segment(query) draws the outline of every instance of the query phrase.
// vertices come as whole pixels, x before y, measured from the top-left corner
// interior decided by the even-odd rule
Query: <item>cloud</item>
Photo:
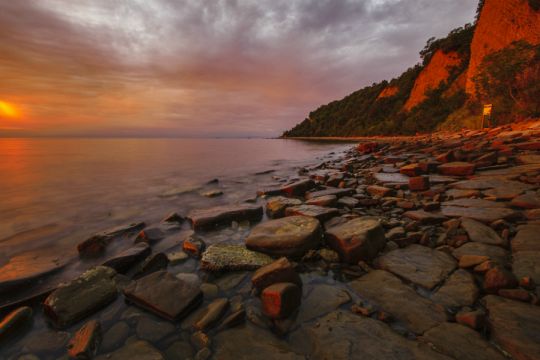
[[[24,123],[8,123],[3,127],[19,127],[18,134],[43,135],[87,135],[248,136],[275,136],[300,121],[312,110],[373,82],[394,77],[418,61],[418,52],[430,36],[443,36],[453,28],[473,20],[477,0],[370,0],[366,1],[308,0],[192,0],[116,0],[21,0],[0,3],[0,98],[19,104],[25,115]]]

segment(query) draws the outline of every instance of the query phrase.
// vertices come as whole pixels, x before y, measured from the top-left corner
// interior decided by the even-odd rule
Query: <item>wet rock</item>
[[[520,226],[516,235],[511,243],[512,251],[515,253],[525,251],[540,251],[540,243],[539,239],[540,231],[540,225],[532,224],[527,224],[529,225]]]
[[[244,308],[243,307],[233,312],[232,313],[225,317],[219,326],[218,330],[222,330],[231,328],[239,325],[244,323],[246,318],[246,312]]]
[[[220,206],[212,208],[192,211],[188,214],[188,218],[195,230],[216,227],[222,225],[228,224],[233,221],[241,221],[245,220],[254,221],[258,221],[262,218],[263,212],[262,206],[243,204],[244,205],[228,206]]]
[[[204,312],[200,318],[194,323],[194,328],[201,331],[205,331],[215,326],[217,322],[221,319],[229,307],[229,303],[228,299],[224,298],[220,298],[215,300],[207,306]]]
[[[293,197],[294,196],[302,196],[308,191],[316,187],[316,185],[314,181],[310,179],[305,179],[281,187],[281,192],[287,196]]]
[[[108,245],[116,238],[124,236],[141,230],[145,227],[145,223],[140,222],[130,224],[116,227],[94,235],[77,246],[78,251],[80,256],[85,257],[89,257],[99,255],[103,253]]]
[[[461,226],[467,233],[471,241],[476,242],[483,243],[491,245],[496,245],[506,247],[508,244],[508,242],[499,236],[492,228],[485,225],[475,220],[467,218],[461,218]]]
[[[475,311],[470,310],[462,310],[456,314],[456,322],[462,325],[467,326],[473,329],[478,330],[484,327],[485,323],[485,317],[486,319],[485,313],[481,310],[473,310]]]
[[[510,219],[518,217],[519,213],[511,209],[503,208],[486,208],[470,207],[448,206],[442,206],[441,210],[443,215],[450,217],[464,217],[469,218],[480,221],[484,223],[490,223],[502,219]]]
[[[160,252],[149,257],[142,263],[140,269],[134,274],[133,278],[136,279],[143,277],[157,271],[164,270],[166,269],[169,263],[169,260],[166,254]]]
[[[489,314],[488,323],[491,330],[491,339],[511,355],[515,360],[532,360],[537,358],[537,354],[540,354],[540,308],[536,306],[502,298],[492,295],[484,297],[483,301]]]
[[[399,171],[402,174],[406,175],[410,177],[415,177],[419,175],[423,172],[421,166],[417,163],[412,163],[414,164],[409,164],[401,167]]]
[[[33,312],[30,307],[25,306],[16,309],[7,314],[0,322],[0,342],[15,333],[26,325],[29,324],[32,319]]]
[[[165,223],[178,223],[178,224],[182,223],[185,219],[184,217],[179,214],[175,212],[173,212],[169,214],[160,222]]]
[[[351,298],[350,294],[345,290],[335,285],[321,284],[315,284],[310,286],[303,300],[303,304],[300,309],[297,319],[297,323],[304,323],[322,316],[328,314],[328,313],[337,309],[341,306],[350,302]]]
[[[530,190],[534,187],[532,186],[518,181],[506,180],[494,177],[480,177],[475,179],[456,182],[451,185],[453,188],[465,190],[475,190],[498,189],[506,189],[521,193],[527,190]]]
[[[148,341],[152,343],[155,343],[159,341],[175,331],[175,326],[168,322],[153,319],[147,316],[141,316],[137,322],[136,333],[139,339]]]
[[[442,322],[446,322],[446,315],[443,307],[436,304],[432,301],[419,295],[411,288],[403,283],[396,277],[390,273],[382,270],[374,270],[350,283],[351,288],[362,298],[377,306],[383,310],[393,315],[395,319],[401,322],[411,331],[417,334],[421,334],[426,331]]]
[[[514,275],[509,271],[499,266],[497,266],[487,271],[484,276],[484,290],[488,293],[497,293],[501,289],[509,289],[514,288],[518,286],[518,281]]]
[[[108,355],[102,355],[96,358],[96,360],[122,360],[129,359],[152,360],[164,360],[163,356],[160,352],[147,342],[141,340],[137,340],[128,344],[114,352]]]
[[[503,360],[506,358],[499,351],[488,342],[482,338],[479,333],[467,327],[453,323],[442,323],[426,332],[421,338],[422,341],[432,344],[436,350],[455,359],[472,360]]]
[[[112,268],[101,266],[97,267],[87,271],[71,282],[61,285],[46,298],[43,304],[45,314],[57,327],[61,328],[66,327],[80,320],[110,303],[116,299],[117,295],[117,289],[114,278],[117,274]]]
[[[134,282],[124,289],[124,294],[129,301],[140,307],[168,320],[175,321],[180,319],[186,316],[202,302],[202,293],[200,290],[200,283],[196,281],[181,280],[165,271],[158,271],[144,277]]]
[[[95,320],[91,320],[85,324],[75,333],[68,346],[68,354],[70,358],[79,359],[91,359],[96,353],[101,341],[101,326],[99,322]]]
[[[529,302],[531,299],[529,292],[523,289],[501,289],[496,293],[500,296],[508,299],[526,302]]]
[[[109,352],[117,348],[123,344],[128,337],[129,333],[129,326],[125,322],[121,321],[111,326],[111,328],[104,333],[103,340],[101,344],[100,348],[102,352]]]
[[[384,248],[386,241],[384,231],[380,223],[377,219],[364,217],[366,218],[356,218],[340,224],[330,227],[326,231],[326,238],[329,245],[339,254],[342,261],[352,264],[356,264],[361,260],[371,260]]]
[[[277,283],[286,282],[293,283],[302,288],[302,281],[300,277],[296,272],[292,263],[287,258],[283,257],[268,265],[262,267],[253,274],[251,281],[254,288],[259,292],[271,285]]]
[[[409,281],[428,289],[432,289],[450,274],[456,267],[456,261],[449,255],[440,251],[431,249],[427,247],[413,244],[406,248],[394,250],[378,258],[377,263],[378,268],[389,271]]]
[[[409,177],[405,175],[397,173],[393,174],[383,173],[377,173],[373,174],[373,176],[376,180],[382,183],[390,183],[403,184],[407,184],[409,180]]]
[[[319,221],[309,216],[287,216],[289,217],[268,221],[260,224],[253,228],[246,240],[246,246],[248,249],[278,256],[302,256],[306,251],[318,247],[321,239],[321,227]]]
[[[165,234],[161,229],[157,228],[149,228],[147,229],[141,230],[135,239],[135,243],[139,243],[144,242],[144,243],[153,244],[161,240],[165,237]]]
[[[430,188],[430,184],[429,177],[427,176],[420,176],[418,177],[411,177],[409,180],[409,189],[412,191],[424,191],[429,189]]]
[[[103,266],[107,266],[112,268],[119,273],[124,273],[128,271],[133,265],[145,258],[151,253],[151,247],[146,243],[139,243],[116,255],[103,263]]]
[[[337,205],[337,197],[334,195],[325,195],[327,196],[322,196],[313,198],[307,201],[306,200],[306,205],[313,205],[325,207],[333,207]]]
[[[339,255],[336,251],[324,248],[321,248],[318,253],[321,259],[322,259],[328,263],[338,263],[340,260]]]
[[[299,205],[301,206],[288,207],[285,211],[286,216],[306,216],[315,218],[321,222],[325,222],[333,217],[340,215],[338,209],[332,208],[323,207],[314,205]]]
[[[61,351],[65,351],[69,338],[69,333],[61,331],[47,330],[40,331],[31,333],[24,338],[23,351],[33,353],[40,354],[40,357],[60,352]]]
[[[460,268],[468,268],[476,266],[480,264],[489,260],[489,257],[485,256],[475,255],[462,255],[459,259],[459,264],[458,264]]]
[[[439,214],[423,211],[425,210],[414,210],[412,211],[407,211],[402,215],[406,217],[419,222],[423,224],[438,224],[443,222],[447,220],[446,217]]]
[[[191,345],[186,341],[176,341],[170,346],[165,350],[165,358],[168,360],[184,359],[188,359],[192,358],[194,353]]]
[[[266,209],[266,213],[269,218],[280,218],[285,216],[285,208],[293,206],[298,206],[302,204],[301,200],[290,198],[280,196],[274,197],[267,200]]]
[[[268,287],[263,290],[260,297],[261,299],[263,313],[270,318],[275,319],[281,319],[289,317],[300,305],[301,301],[302,293],[301,289],[296,285],[292,283],[277,283]]]
[[[306,193],[305,196],[306,199],[309,200],[322,197],[325,196],[330,196],[332,195],[337,197],[338,198],[344,196],[350,196],[354,194],[354,190],[353,189],[343,188],[333,188],[331,187],[326,189],[318,191],[310,192]]]
[[[202,239],[193,233],[186,237],[182,244],[183,251],[199,259],[206,248],[206,244],[203,239]]]
[[[172,252],[166,254],[170,265],[175,265],[181,263],[186,260],[187,260],[189,256],[188,255],[187,253],[181,250],[179,251]]]
[[[532,279],[536,284],[540,284],[540,251],[519,251],[521,252],[514,253],[512,257],[513,258],[512,267],[513,272],[517,278],[521,278],[528,277]]]
[[[219,190],[208,190],[210,191],[203,192],[201,195],[205,197],[212,198],[217,197],[223,195],[223,191]]]
[[[359,204],[359,200],[356,199],[352,197],[343,197],[338,200],[338,206],[342,207],[346,207],[350,209],[354,208],[355,207]]]
[[[210,346],[211,342],[211,341],[207,334],[206,334],[201,331],[197,331],[191,335],[190,339],[195,348],[200,350],[209,346]]]
[[[201,260],[201,269],[211,271],[230,271],[255,270],[263,266],[271,263],[273,259],[267,255],[262,253],[249,250],[242,245],[220,244],[216,244],[210,246],[204,253]]]
[[[469,198],[480,195],[480,191],[476,190],[465,190],[455,189],[451,189],[446,191],[447,198],[448,197],[454,199]]]
[[[468,272],[459,268],[451,275],[436,293],[432,296],[432,300],[447,307],[454,308],[472,305],[476,302],[479,292],[472,275]]]
[[[471,207],[476,208],[507,208],[507,204],[503,202],[499,202],[490,200],[470,198],[462,198],[448,201],[442,203],[442,206]]]
[[[504,264],[508,255],[507,251],[500,247],[481,243],[468,242],[453,251],[452,254],[456,259],[461,260],[462,256],[470,255],[475,256],[484,256],[490,259],[498,262]]]
[[[439,172],[443,175],[456,176],[468,176],[474,174],[475,166],[473,163],[457,162],[450,162],[441,165],[440,164],[438,168]]]
[[[377,185],[371,185],[366,188],[366,189],[369,194],[373,196],[384,197],[388,195],[392,192],[392,189],[385,187]]]
[[[513,198],[511,201],[511,205],[513,206],[522,208],[527,209],[536,209],[540,208],[540,196],[539,196],[535,193],[527,193]]]

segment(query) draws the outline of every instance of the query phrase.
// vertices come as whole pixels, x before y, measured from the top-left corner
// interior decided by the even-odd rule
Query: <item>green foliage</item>
[[[476,14],[475,18],[475,22],[478,22],[479,19],[484,5],[485,4],[485,0],[480,0],[477,6]]]
[[[528,0],[528,2],[531,8],[536,11],[540,11],[540,0]]]
[[[484,58],[480,67],[480,71],[474,78],[478,99],[484,103],[493,103],[496,120],[500,123],[508,122],[516,118],[536,117],[540,115],[540,45],[535,46],[523,41],[518,41],[506,48],[489,55]]]
[[[423,50],[419,51],[424,65],[428,64],[434,54],[439,50],[441,50],[445,53],[456,52],[463,57],[468,57],[470,53],[470,46],[474,32],[474,26],[467,24],[465,26],[454,29],[445,38],[437,39],[433,37],[429,39]]]

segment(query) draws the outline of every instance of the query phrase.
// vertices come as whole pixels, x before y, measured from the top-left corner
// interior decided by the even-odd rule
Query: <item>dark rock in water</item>
[[[342,261],[352,264],[356,264],[361,260],[372,260],[384,247],[386,243],[384,230],[377,219],[369,218],[358,218],[330,227],[326,231],[326,238],[329,245],[339,254]]]
[[[80,320],[110,303],[117,298],[117,287],[114,279],[116,272],[111,268],[103,266],[99,266],[87,271],[77,278],[68,283],[61,285],[46,298],[43,305],[45,314],[57,327],[61,328],[66,327]]]
[[[39,356],[44,356],[49,355],[63,351],[65,352],[65,348],[69,339],[69,333],[61,331],[56,331],[48,329],[46,330],[40,331],[28,334],[24,339],[23,351],[25,352],[41,354]]]
[[[134,276],[134,280],[150,274],[154,272],[166,269],[169,263],[169,259],[167,255],[161,252],[148,257],[141,265],[140,269]]]
[[[103,263],[103,266],[107,266],[113,268],[119,273],[124,273],[128,271],[133,265],[145,258],[151,253],[151,247],[146,243],[140,243],[133,246],[110,259]]]
[[[259,221],[263,215],[263,210],[262,206],[243,204],[244,205],[228,206],[221,206],[208,209],[198,210],[194,210],[189,213],[188,218],[192,224],[193,228],[197,230],[202,229],[215,227],[221,225],[228,224],[233,221],[241,221],[245,220],[254,221]]]
[[[266,266],[260,268],[254,273],[251,280],[254,288],[259,292],[271,285],[277,283],[286,282],[293,283],[302,288],[302,280],[295,270],[293,265],[287,258],[283,257]]]
[[[442,323],[426,332],[420,339],[425,342],[432,344],[438,351],[455,359],[472,360],[503,360],[507,358],[488,342],[477,332],[465,326],[453,323]]]
[[[243,307],[242,308],[233,312],[229,315],[225,317],[221,323],[218,328],[218,330],[222,330],[234,327],[241,324],[245,322],[246,315],[246,311]]]
[[[293,206],[298,206],[302,204],[302,201],[297,199],[289,198],[278,196],[279,197],[274,197],[267,200],[266,209],[266,213],[269,218],[280,218],[285,216],[285,208]]]
[[[330,208],[313,205],[299,205],[301,206],[288,207],[285,211],[286,216],[296,216],[298,215],[311,217],[315,218],[321,222],[324,222],[334,217],[339,215],[339,210],[334,208]]]
[[[168,320],[175,321],[180,319],[186,316],[202,302],[203,298],[199,282],[187,278],[182,280],[165,271],[158,271],[144,277],[127,286],[124,290],[124,294],[127,300],[142,308]]]
[[[96,234],[81,243],[77,247],[80,256],[84,257],[88,257],[95,256],[102,254],[108,245],[116,238],[142,230],[145,226],[145,222],[139,222],[117,227],[112,229]]]
[[[446,253],[423,246],[414,244],[404,248],[391,251],[377,259],[377,264],[378,268],[389,271],[402,278],[428,289],[432,289],[450,274],[457,266],[456,262],[452,257]]]
[[[315,285],[307,285],[304,293],[305,293],[302,306],[297,317],[297,323],[304,323],[312,320],[324,315],[341,307],[341,305],[351,302],[351,297],[348,291],[335,285],[321,284],[317,284]]]
[[[301,180],[290,184],[285,185],[281,187],[281,191],[284,195],[292,197],[295,196],[302,196],[308,191],[316,187],[316,185],[314,181],[310,179]]]
[[[164,360],[163,356],[160,352],[147,342],[141,340],[137,340],[128,344],[123,347],[108,355],[102,355],[96,358],[96,360],[124,360],[128,359],[153,360]]]
[[[109,330],[104,333],[103,340],[100,347],[100,351],[104,352],[108,352],[113,350],[123,344],[128,337],[130,328],[126,322],[120,321],[111,326]]]
[[[501,238],[492,228],[487,226],[482,223],[472,219],[467,218],[463,218],[461,221],[461,227],[466,231],[468,235],[470,240],[474,242],[478,242],[492,245],[496,245],[506,247],[508,243],[508,241]]]
[[[263,313],[267,316],[273,319],[281,319],[289,317],[300,305],[301,301],[302,293],[301,289],[296,285],[292,283],[276,283],[264,289],[261,294],[261,300]]]
[[[166,337],[171,334],[175,332],[176,328],[175,325],[167,321],[164,321],[160,319],[155,319],[148,316],[142,316],[137,320],[136,332],[138,339],[145,340],[154,343],[158,342]]]
[[[199,237],[194,233],[190,235],[183,241],[182,247],[183,251],[199,259],[206,248],[206,244],[204,240]]]
[[[271,255],[282,256],[301,256],[308,250],[316,248],[320,243],[322,233],[319,221],[311,217],[305,216],[289,216],[289,217],[268,221],[260,224],[253,228],[246,240],[246,247],[249,249],[266,253]]]
[[[489,314],[488,321],[492,341],[510,354],[514,359],[523,360],[530,360],[537,359],[540,352],[540,307],[516,301],[506,299],[493,295],[489,295],[482,299]]]
[[[241,245],[221,244],[213,244],[203,254],[201,261],[201,269],[209,271],[232,271],[255,270],[272,262],[274,260],[267,255],[259,252],[252,251]]]
[[[323,196],[317,197],[311,199],[307,201],[306,202],[307,205],[313,205],[327,207],[334,207],[337,203],[337,197],[334,195],[327,195]]]
[[[165,234],[161,229],[157,228],[151,228],[142,230],[140,231],[135,240],[135,244],[136,243],[144,242],[149,244],[153,244],[161,240],[165,237]]]
[[[354,189],[346,188],[336,188],[330,187],[328,188],[323,190],[312,192],[311,192],[305,194],[305,198],[309,200],[326,196],[332,195],[337,197],[338,198],[344,196],[350,196],[354,194],[355,193]]]
[[[13,334],[19,329],[23,327],[30,322],[32,318],[33,312],[31,308],[24,306],[12,311],[3,318],[0,322],[0,342]]]
[[[220,298],[215,300],[207,306],[204,312],[200,318],[194,323],[194,328],[201,331],[205,331],[216,325],[216,323],[220,320],[227,310],[229,306],[229,301],[225,298]]]
[[[185,219],[184,217],[179,214],[175,212],[173,212],[169,214],[160,222],[167,223],[182,223]]]
[[[351,288],[362,298],[379,307],[383,310],[391,314],[396,319],[401,322],[411,331],[417,334],[421,334],[443,322],[448,321],[443,307],[426,298],[423,297],[410,287],[404,284],[395,276],[383,270],[374,270],[350,283]]]
[[[70,358],[79,359],[92,359],[96,352],[101,341],[101,326],[99,322],[95,320],[91,320],[85,324],[75,333],[68,346],[68,354]]]

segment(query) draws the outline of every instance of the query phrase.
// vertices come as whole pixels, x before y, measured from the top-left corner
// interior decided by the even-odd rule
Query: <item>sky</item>
[[[473,21],[478,0],[142,0],[0,0],[0,136],[243,137],[270,137],[279,135],[307,117],[310,111],[372,83],[395,77],[420,60],[418,54],[430,36],[443,37],[452,29]]]

